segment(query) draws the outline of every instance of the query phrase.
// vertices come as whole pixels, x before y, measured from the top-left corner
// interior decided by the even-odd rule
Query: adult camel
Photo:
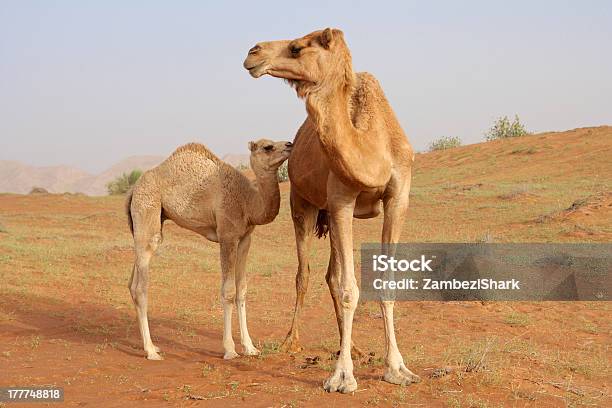
[[[384,211],[382,246],[388,252],[398,240],[408,206],[412,164],[414,160],[413,150],[379,84],[371,74],[353,72],[351,55],[341,30],[327,28],[293,40],[260,42],[249,50],[244,66],[254,78],[258,78],[266,74],[286,80],[305,101],[308,116],[297,133],[288,166],[291,185],[290,202],[295,231],[299,264],[296,279],[297,296],[292,326],[283,346],[290,350],[300,350],[298,326],[309,275],[309,252],[315,230],[321,235],[329,224],[331,251],[326,279],[333,299],[340,336],[340,352],[334,372],[324,383],[325,391],[348,393],[357,389],[351,354],[351,338],[353,318],[359,295],[354,269],[352,218],[374,218],[379,214],[381,201]],[[406,367],[397,345],[394,330],[393,301],[380,301],[385,329],[385,381],[403,385],[419,381],[419,377]]]

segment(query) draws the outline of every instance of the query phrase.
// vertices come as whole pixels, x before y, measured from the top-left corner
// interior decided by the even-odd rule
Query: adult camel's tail
[[[325,238],[329,231],[329,214],[327,210],[321,209],[318,212],[315,227],[315,233],[318,238]]]
[[[128,223],[130,230],[133,236],[134,231],[133,228],[133,221],[131,213],[131,206],[133,195],[133,189],[130,189],[127,193],[125,205],[125,209],[128,219]]]

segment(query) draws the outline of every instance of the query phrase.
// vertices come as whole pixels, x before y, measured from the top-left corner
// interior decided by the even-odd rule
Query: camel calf
[[[135,246],[135,261],[129,283],[129,289],[137,311],[139,326],[147,358],[153,360],[161,360],[160,349],[153,344],[150,334],[147,315],[147,295],[149,264],[152,256],[162,241],[162,227],[165,220],[170,219],[180,226],[193,231],[220,245],[221,273],[221,300],[224,312],[224,331],[223,336],[224,358],[231,359],[238,356],[232,336],[232,310],[236,302],[242,344],[245,355],[256,355],[260,352],[254,346],[247,330],[245,299],[247,286],[245,264],[250,242],[250,236],[255,226],[271,223],[279,213],[280,193],[276,171],[289,156],[292,146],[292,142],[274,142],[264,139],[249,143],[251,165],[257,180],[256,186],[238,170],[218,158],[203,145],[192,143],[180,147],[168,158],[157,167],[144,173],[127,197],[126,208]]]

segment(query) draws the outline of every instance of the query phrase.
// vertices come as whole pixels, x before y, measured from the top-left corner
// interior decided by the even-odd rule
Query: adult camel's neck
[[[253,225],[263,225],[272,222],[278,214],[280,205],[280,194],[278,178],[276,171],[260,170],[255,172],[257,181],[257,185],[249,201],[247,210],[249,215],[249,219]]]
[[[386,184],[390,175],[390,167],[384,153],[386,141],[379,138],[375,132],[362,131],[354,127],[350,117],[349,102],[354,91],[355,75],[351,72],[331,87],[322,87],[315,90],[308,95],[306,102],[307,112],[317,127],[319,137],[322,148],[326,153],[331,170],[345,184],[361,189],[378,187]]]

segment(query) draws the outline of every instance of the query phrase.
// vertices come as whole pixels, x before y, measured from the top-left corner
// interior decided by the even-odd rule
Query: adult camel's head
[[[350,51],[346,44],[341,30],[328,28],[323,30],[316,31],[294,40],[284,40],[264,42],[259,43],[250,49],[243,65],[255,79],[266,74],[284,79],[295,88],[299,97],[306,97],[311,93],[326,88],[349,87],[353,81],[353,75]]]

